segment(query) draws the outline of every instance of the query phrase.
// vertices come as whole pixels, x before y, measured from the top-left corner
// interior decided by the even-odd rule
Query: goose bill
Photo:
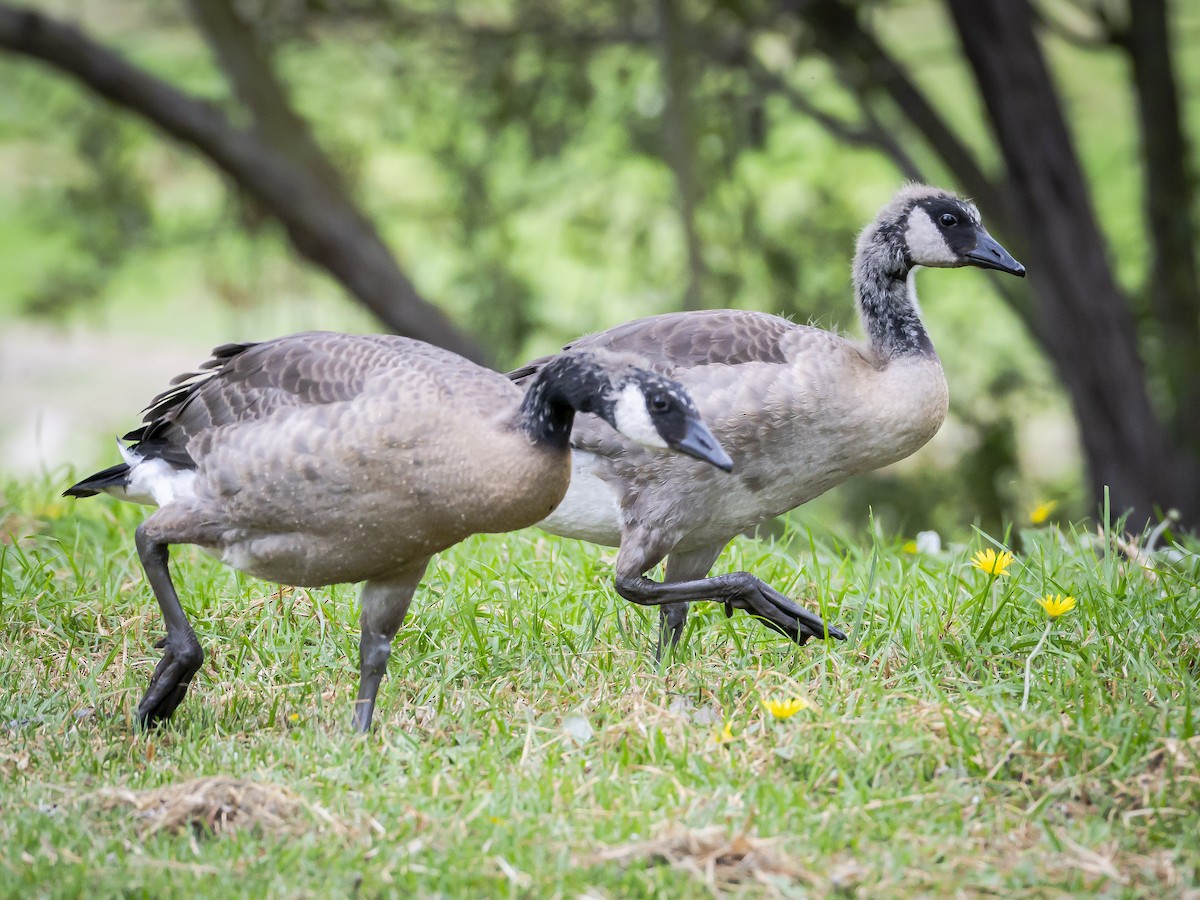
[[[1013,258],[1000,244],[985,231],[981,230],[975,248],[965,255],[977,267],[1002,271],[1023,278],[1026,272],[1025,267]]]
[[[708,463],[726,472],[733,471],[733,462],[707,427],[701,421],[691,421],[685,434],[674,448],[695,458]]]

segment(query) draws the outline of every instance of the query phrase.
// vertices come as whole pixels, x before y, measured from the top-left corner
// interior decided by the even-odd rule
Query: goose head
[[[733,471],[733,461],[706,426],[688,391],[677,381],[642,367],[647,363],[637,355],[596,348],[566,350],[541,362],[521,404],[522,427],[537,441],[567,445],[575,413],[593,413],[634,442],[655,450],[673,450],[729,472]]]
[[[728,472],[733,469],[733,462],[703,421],[690,396],[679,383],[647,370],[634,368],[630,370],[615,386],[607,401],[610,405],[607,414],[601,412],[615,429],[643,446],[681,452]]]
[[[568,350],[552,358],[541,367],[536,380],[526,395],[525,407],[529,416],[537,416],[538,394],[544,394],[579,412],[598,415],[617,431],[644,447],[683,453],[728,472],[733,469],[733,462],[706,425],[688,391],[676,381],[642,367],[644,363],[639,357],[607,350]]]
[[[924,185],[909,185],[898,194],[860,238],[858,248],[860,257],[871,256],[896,274],[905,274],[916,266],[947,268],[970,266],[1001,271],[1023,278],[1026,270],[988,233],[974,204],[949,192]]]

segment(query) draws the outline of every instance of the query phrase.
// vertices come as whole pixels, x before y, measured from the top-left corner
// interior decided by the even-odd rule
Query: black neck
[[[609,379],[601,374],[594,362],[587,356],[572,354],[553,358],[539,370],[524,397],[520,408],[521,426],[536,444],[565,449],[568,445],[575,412],[603,414],[608,407],[606,394],[610,387]]]
[[[854,267],[855,285],[861,320],[871,346],[883,359],[890,359],[907,355],[934,355],[933,345],[924,327],[914,300],[915,287],[910,290],[910,280],[914,277],[912,263],[901,254],[888,252],[870,241],[870,235],[864,235],[865,241],[860,244]]]

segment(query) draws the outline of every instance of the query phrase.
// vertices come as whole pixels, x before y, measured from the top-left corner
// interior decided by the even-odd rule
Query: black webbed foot
[[[738,572],[686,582],[657,583],[641,575],[632,577],[618,574],[615,580],[616,589],[622,597],[640,605],[663,606],[685,602],[708,600],[723,603],[729,616],[735,608],[745,610],[771,628],[800,645],[813,638],[845,640],[846,636],[841,630],[825,624],[822,619],[749,573]]]
[[[734,609],[744,609],[773,630],[786,636],[797,644],[802,645],[812,638],[824,639],[828,637],[843,641],[847,639],[845,633],[833,626],[826,625],[821,618],[793,601],[761,580],[744,572],[719,577],[730,579],[732,591],[724,599],[726,615],[731,616]]]
[[[169,636],[157,641],[155,646],[163,648],[163,656],[157,665],[146,692],[137,709],[138,722],[145,728],[150,728],[170,718],[185,696],[192,679],[203,663],[204,653],[196,642],[182,642],[182,646],[173,648]]]

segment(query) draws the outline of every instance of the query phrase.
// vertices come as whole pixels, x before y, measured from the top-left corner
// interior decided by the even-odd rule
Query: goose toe
[[[170,718],[185,696],[192,679],[203,663],[204,653],[198,645],[186,645],[175,648],[167,637],[157,643],[164,648],[163,656],[156,667],[147,690],[137,709],[137,718],[142,727],[150,728]]]
[[[811,638],[824,639],[828,637],[844,641],[847,635],[839,629],[828,625],[818,616],[764,582],[752,576],[747,576],[753,582],[747,585],[746,596],[750,602],[743,604],[726,602],[726,610],[729,615],[731,605],[746,609],[772,629],[786,636],[801,646]]]

